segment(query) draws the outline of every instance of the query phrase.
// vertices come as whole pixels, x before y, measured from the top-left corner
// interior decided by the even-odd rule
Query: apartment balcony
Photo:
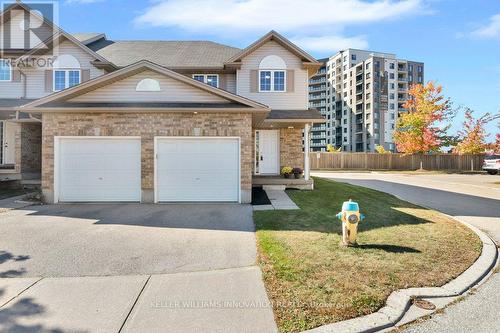
[[[322,107],[326,106],[326,102],[322,102],[320,103],[312,103],[308,104],[311,105],[309,106],[313,108]]]
[[[326,135],[327,134],[323,133],[318,135],[313,134],[311,135],[311,139],[326,139]]]
[[[401,82],[408,82],[407,77],[404,75],[398,75],[398,81]]]
[[[319,84],[324,83],[326,82],[326,78],[323,77],[319,79],[313,79],[309,80],[309,84]]]
[[[322,85],[322,86],[309,87],[309,92],[324,91],[327,89],[326,85]]]
[[[322,140],[321,142],[311,142],[310,145],[312,147],[319,147],[326,146],[326,140]]]
[[[315,94],[310,94],[309,96],[309,100],[315,100],[326,99],[326,94],[319,94],[313,95]]]

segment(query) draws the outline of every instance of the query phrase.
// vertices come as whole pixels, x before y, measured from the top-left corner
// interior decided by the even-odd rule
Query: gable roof
[[[103,33],[71,33],[72,36],[83,44],[86,45],[93,43],[101,39],[105,39],[106,35]]]
[[[316,59],[303,50],[301,49],[286,38],[273,30],[268,33],[244,49],[227,60],[225,64],[232,64],[241,62],[242,58],[243,58],[257,49],[266,43],[273,40],[297,56],[302,59],[304,64],[321,65]]]
[[[19,60],[24,59],[29,56],[35,54],[42,53],[47,50],[40,47],[46,45],[52,47],[54,43],[58,43],[60,38],[63,37],[67,39],[83,50],[91,55],[100,62],[107,65],[112,65],[106,59],[90,49],[79,40],[72,35],[66,32],[61,28],[51,21],[45,17],[41,15],[36,11],[31,11],[31,8],[26,4],[21,2],[17,2],[10,6],[4,11],[0,13],[0,23],[3,22],[5,14],[6,14],[16,8],[19,8],[29,12],[33,15],[41,20],[52,28],[54,32],[51,36],[34,47],[26,53],[19,57]]]
[[[207,92],[223,98],[234,105],[239,105],[240,109],[244,108],[248,111],[254,111],[269,112],[270,110],[268,106],[262,104],[241,96],[233,94],[221,89],[215,88],[151,62],[143,60],[132,65],[102,76],[65,90],[58,92],[21,106],[19,110],[39,112],[50,105],[62,107],[61,101],[65,103],[69,107],[77,108],[73,102],[68,102],[69,100],[134,75],[146,70],[150,70],[161,74]],[[142,109],[149,107],[156,108],[181,109],[186,107],[183,105],[159,105],[143,103]],[[118,102],[113,105],[106,105],[110,108],[114,107],[118,108],[137,107],[132,104]],[[207,104],[190,107],[201,107],[205,110],[211,109]],[[80,104],[79,108],[88,110],[89,105]],[[216,105],[216,109],[220,109],[220,105]],[[49,108],[49,112],[54,110]]]
[[[100,55],[121,68],[143,60],[147,60],[168,68],[224,68],[224,62],[228,59],[241,51],[240,49],[233,47],[209,41],[109,41],[108,39],[107,43],[97,43],[88,46]]]

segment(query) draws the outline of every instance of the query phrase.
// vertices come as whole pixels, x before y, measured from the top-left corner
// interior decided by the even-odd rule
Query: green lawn
[[[23,189],[8,189],[0,188],[0,199],[3,199],[20,195],[24,194],[27,192]]]
[[[361,187],[315,178],[315,191],[288,191],[289,196],[302,209],[297,211],[256,211],[254,215],[257,231],[259,258],[267,291],[273,303],[275,316],[281,332],[295,332],[375,312],[384,305],[386,299],[392,291],[403,288],[441,285],[455,277],[471,265],[480,254],[481,244],[477,236],[467,228],[439,213],[416,206],[384,193]],[[342,202],[350,198],[360,203],[361,212],[367,216],[361,223],[358,238],[359,247],[345,248],[340,246],[341,236],[341,224],[334,215],[341,209]]]

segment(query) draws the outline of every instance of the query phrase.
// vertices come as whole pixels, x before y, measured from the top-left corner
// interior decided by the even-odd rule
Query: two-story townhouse
[[[41,167],[41,118],[18,110],[21,105],[96,77],[101,76],[116,68],[101,56],[85,46],[71,35],[63,31],[35,11],[31,11],[29,7],[22,3],[16,3],[0,14],[0,162],[0,180],[39,179]],[[29,37],[31,46],[25,45],[26,33],[29,29],[24,27],[27,23],[37,27],[37,35]]]
[[[80,83],[22,105],[17,110],[42,121],[42,189],[46,202],[125,201],[139,202],[204,201],[229,202],[250,202],[252,185],[262,182],[262,176],[278,176],[283,165],[306,168],[305,179],[299,185],[312,187],[308,171],[308,139],[310,124],[325,121],[317,110],[308,109],[308,79],[322,64],[277,33],[272,31],[243,50],[211,42],[117,41],[107,40],[104,35],[79,34],[70,37],[98,58],[89,63],[102,69],[103,73]],[[306,144],[306,153],[302,149],[303,131]]]

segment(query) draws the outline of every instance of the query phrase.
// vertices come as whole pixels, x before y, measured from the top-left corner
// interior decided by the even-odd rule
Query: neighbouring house
[[[46,47],[11,54],[14,59],[44,58],[57,47],[57,55],[49,68],[11,68],[11,74],[20,71],[20,82],[12,80],[0,81],[1,93],[0,108],[7,118],[5,122],[15,124],[16,128],[14,152],[6,152],[21,157],[9,160],[15,171],[23,177],[23,155],[36,155],[36,161],[41,164],[41,187],[46,202],[236,202],[247,203],[251,201],[252,186],[258,184],[280,184],[312,189],[312,182],[309,178],[309,130],[312,123],[325,122],[319,111],[308,108],[308,81],[321,65],[311,56],[273,30],[244,49],[203,41],[111,41],[103,34],[68,34],[55,26],[56,33],[47,38]],[[305,179],[284,182],[276,177],[284,165],[305,168]],[[30,135],[22,135],[25,123],[33,127],[25,129]],[[21,10],[27,6],[18,4],[14,8]],[[30,142],[30,149],[23,146],[23,141]],[[34,157],[25,158],[33,164]]]

